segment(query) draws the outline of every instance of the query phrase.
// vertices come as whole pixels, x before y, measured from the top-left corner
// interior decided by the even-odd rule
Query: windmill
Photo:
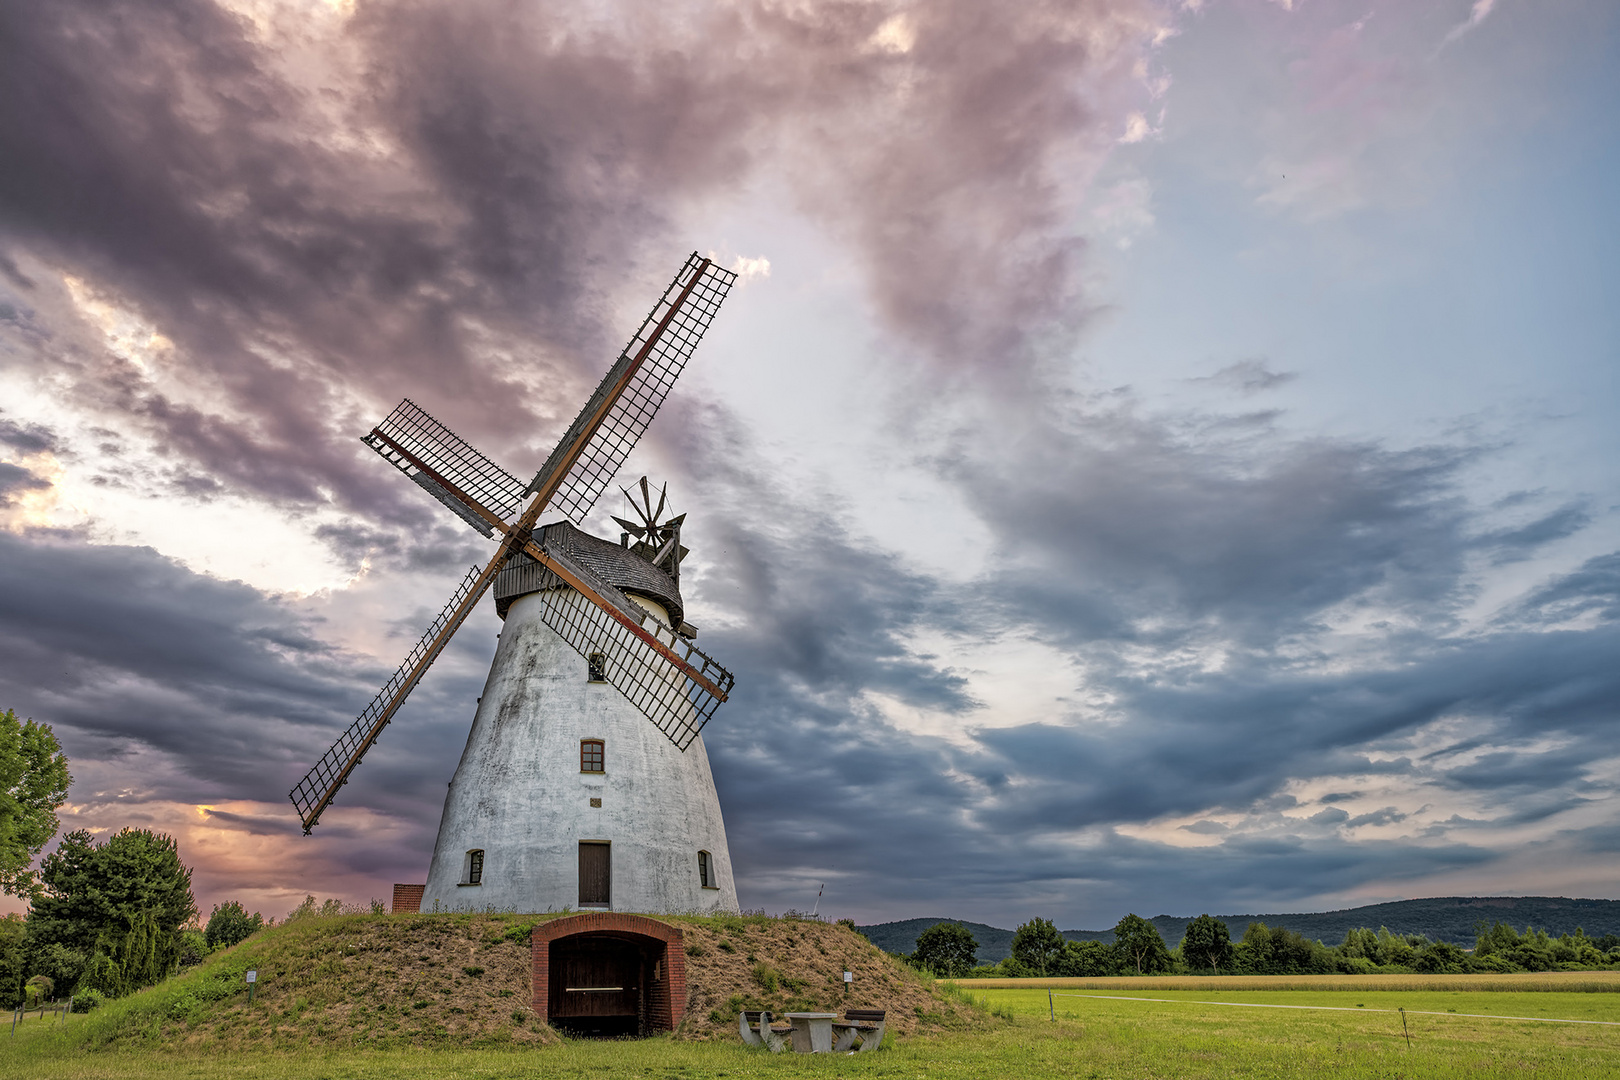
[[[700,731],[734,685],[732,675],[695,646],[678,590],[683,515],[662,521],[667,492],[640,480],[641,503],[625,493],[640,521],[617,519],[625,531],[618,544],[577,528],[645,431],[733,285],[736,277],[693,252],[535,476],[525,485],[407,399],[361,440],[477,531],[498,542],[490,562],[470,569],[434,622],[364,711],[289,794],[308,835],[404,701],[484,594],[493,588],[504,628],[446,804],[423,902],[426,907],[538,911],[573,906],[654,911],[736,909],[725,831]],[[541,526],[548,511],[562,519]]]

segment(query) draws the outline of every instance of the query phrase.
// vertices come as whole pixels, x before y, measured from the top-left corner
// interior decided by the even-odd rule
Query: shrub
[[[27,980],[25,984],[25,1007],[36,1007],[44,1001],[51,998],[54,992],[54,982],[50,977],[43,975],[35,975]]]
[[[230,901],[214,907],[204,932],[207,945],[212,949],[233,946],[263,927],[264,921],[259,913],[249,914],[239,901]],[[313,908],[313,897],[307,901]]]
[[[86,1013],[92,1011],[102,1005],[106,999],[104,994],[97,990],[90,988],[84,988],[74,994],[71,1000],[71,1008],[73,1013]]]

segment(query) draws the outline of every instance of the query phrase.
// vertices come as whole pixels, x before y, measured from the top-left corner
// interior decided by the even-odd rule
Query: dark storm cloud
[[[715,650],[738,667],[739,694],[708,733],[744,879],[778,907],[795,906],[806,881],[829,877],[899,916],[928,896],[942,873],[964,906],[1024,895],[1059,913],[1103,896],[1175,910],[1178,896],[1304,897],[1374,879],[1393,882],[1488,864],[1502,853],[1452,842],[1416,823],[1406,837],[1373,841],[1340,832],[1408,823],[1412,808],[1301,810],[1284,785],[1317,776],[1384,776],[1434,796],[1489,792],[1498,809],[1480,823],[1501,827],[1545,821],[1608,789],[1590,773],[1620,697],[1613,632],[1522,632],[1513,614],[1481,631],[1462,631],[1454,612],[1473,596],[1465,555],[1480,548],[1479,512],[1459,496],[1459,470],[1484,452],[1464,446],[1392,452],[1372,444],[1262,436],[1241,439],[1105,411],[1080,413],[1065,423],[1008,425],[994,452],[945,457],[1002,545],[1001,566],[967,587],[948,587],[896,563],[737,465],[753,457],[718,416],[681,424],[681,455],[709,485],[705,505],[745,492],[751,513],[728,512],[725,546],[745,554],[701,594],[735,613],[750,632],[719,631]],[[954,676],[937,658],[905,655],[899,644],[930,632],[980,639],[995,632],[1033,634],[1084,663],[1083,689],[1111,703],[1094,719],[1058,704],[1049,722],[979,729],[996,712],[964,696],[932,707],[957,716],[970,744],[903,733],[868,690],[926,705]],[[1328,609],[1348,605],[1398,613],[1365,663],[1319,665],[1315,642]],[[1222,838],[1214,848],[1174,849],[1118,836],[1123,826],[1215,809],[1272,824],[1235,830],[1215,822],[1184,829]],[[1607,601],[1609,560],[1598,559],[1538,591],[1535,602],[1568,611]],[[1433,725],[1466,720],[1466,729],[1421,754],[1412,740]],[[1170,657],[1184,647],[1218,649],[1226,659],[1215,671]],[[1531,549],[1562,530],[1531,530],[1501,542]],[[1146,645],[1157,659],[1144,671],[1124,653]],[[874,832],[894,841],[875,850],[861,838]],[[900,656],[905,662],[881,672],[873,659]],[[1324,804],[1360,799],[1341,789]],[[1075,847],[1062,835],[1101,837]]]
[[[0,443],[26,454],[60,450],[60,443],[54,432],[47,428],[36,424],[22,423],[0,417]]]
[[[13,502],[17,494],[32,490],[42,490],[50,487],[49,482],[37,477],[29,470],[20,466],[0,462],[0,507]]]
[[[27,539],[0,532],[0,682],[12,704],[69,730],[69,746],[75,758],[115,758],[138,746],[160,750],[176,761],[192,796],[229,790],[274,804],[369,698],[388,672],[334,649],[319,638],[319,623],[294,607],[243,584],[198,575],[146,548],[88,545],[65,538]],[[431,614],[420,611],[407,632],[414,639]],[[425,682],[424,701],[436,696]]]
[[[331,497],[373,515],[401,502],[378,487],[349,438],[376,417],[349,415],[355,397],[378,409],[405,393],[436,404],[446,421],[498,455],[537,456],[625,331],[606,320],[621,280],[653,288],[681,248],[672,219],[684,205],[731,193],[766,161],[784,165],[808,204],[847,231],[891,323],[938,361],[995,368],[1026,363],[1030,338],[1075,312],[1078,243],[1065,229],[1064,171],[1115,137],[1100,107],[1136,82],[1131,72],[1159,25],[1152,5],[1129,0],[1028,4],[996,13],[966,0],[911,9],[877,3],[793,8],[762,4],[634,13],[635,32],[571,23],[557,11],[490,2],[365,4],[326,51],[299,33],[279,40],[208,0],[23,1],[0,12],[0,231],[40,260],[88,279],[90,290],[131,306],[173,342],[184,363],[211,388],[208,405],[185,400],[94,344],[38,344],[79,405],[148,429],[164,451],[231,487],[305,504]],[[319,83],[299,82],[298,70],[330,71]]]
[[[1575,571],[1560,577],[1532,593],[1521,602],[1517,611],[1525,618],[1544,623],[1559,623],[1589,614],[1607,621],[1620,620],[1620,552],[1592,558]]]
[[[1397,608],[1408,605],[1443,606],[1460,573],[1470,514],[1454,488],[1458,469],[1477,455],[1466,448],[1437,447],[1397,452],[1372,445],[1323,439],[1289,442],[1277,436],[1231,438],[1183,431],[1171,422],[1140,417],[1128,409],[1089,409],[1074,401],[1033,414],[991,419],[1004,433],[989,452],[970,451],[965,435],[940,464],[995,533],[1005,564],[995,591],[1023,618],[1037,618],[1066,640],[1144,635],[1138,626],[1151,619],[1164,640],[1215,623],[1222,634],[1273,639],[1300,630],[1320,611],[1353,597],[1374,595]]]

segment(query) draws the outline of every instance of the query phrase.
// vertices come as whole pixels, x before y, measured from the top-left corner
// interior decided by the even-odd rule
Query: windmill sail
[[[490,536],[518,515],[525,495],[523,482],[477,450],[407,398],[361,440],[480,532]]]
[[[436,620],[367,707],[289,794],[308,834],[324,810],[412,690],[477,603],[494,578],[491,567],[472,567]]]
[[[548,486],[555,485],[547,507],[559,511],[576,524],[582,521],[648,427],[718,311],[737,276],[693,252],[526,490],[544,495]]]
[[[684,751],[733,688],[734,675],[598,575],[587,563],[571,555],[565,543],[552,542],[549,533],[569,527],[561,524],[544,530],[525,547],[525,554],[539,561],[525,570],[511,567],[534,577],[524,585],[537,590],[542,598],[542,619],[583,657],[602,654],[604,677],[680,749]]]

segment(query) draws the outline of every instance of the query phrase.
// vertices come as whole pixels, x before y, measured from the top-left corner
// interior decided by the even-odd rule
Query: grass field
[[[1596,1078],[1620,1076],[1620,1027],[1481,1018],[1477,1014],[1620,1022],[1620,994],[1542,983],[1538,989],[1487,990],[1466,979],[1430,979],[1419,985],[1381,989],[1377,979],[1348,980],[1343,988],[1264,989],[1248,986],[1176,986],[1177,980],[1075,980],[1107,985],[961,989],[1003,1017],[992,1030],[913,1038],[875,1054],[838,1057],[771,1055],[730,1043],[690,1043],[663,1038],[601,1043],[575,1041],[517,1049],[304,1050],[226,1054],[129,1049],[89,1053],[74,1048],[70,1030],[31,1018],[11,1041],[0,1028],[0,1080],[16,1078],[286,1078],[292,1080],[426,1077],[474,1080],[514,1077],[576,1078],[655,1077],[659,1080],[762,1077],[1021,1078],[1409,1078]],[[1285,1009],[1246,1007],[1255,1005],[1311,1006]],[[1058,1019],[1049,1020],[1049,999]]]

